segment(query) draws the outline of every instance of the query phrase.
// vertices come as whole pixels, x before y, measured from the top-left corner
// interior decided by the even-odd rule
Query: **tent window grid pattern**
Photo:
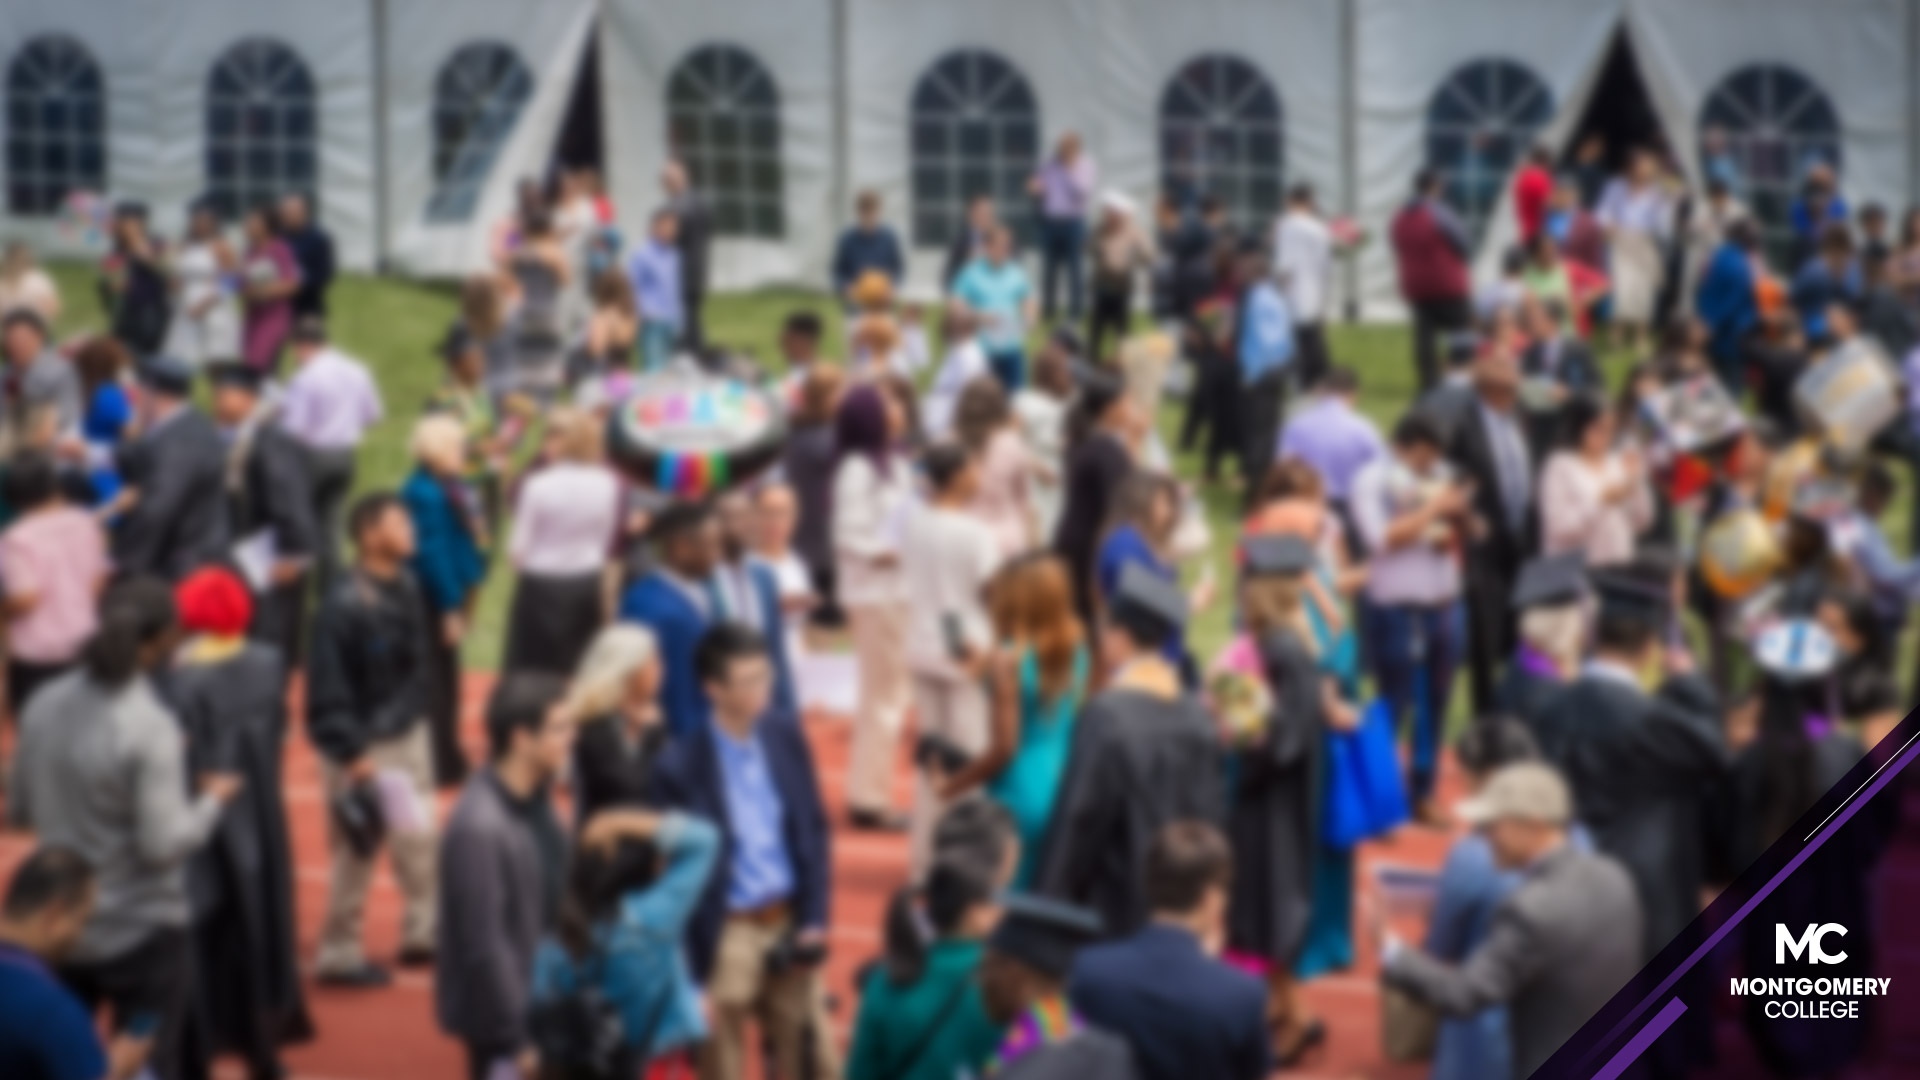
[[[531,71],[510,46],[497,42],[476,42],[461,46],[442,67],[435,83],[433,114],[433,173],[436,185],[425,212],[429,222],[456,223],[471,220],[490,170],[533,92],[534,79]]]
[[[6,90],[7,126],[6,164],[8,213],[23,216],[56,215],[68,195],[76,191],[102,192],[107,184],[105,79],[91,53],[76,40],[59,34],[32,39],[21,48],[8,67]]]
[[[715,44],[695,49],[675,67],[668,84],[668,127],[672,150],[688,169],[692,186],[710,201],[714,233],[723,236],[781,239],[785,234],[784,177],[781,155],[779,92],[770,72],[757,58],[739,47]]]
[[[1185,201],[1211,195],[1220,199],[1231,219],[1244,227],[1257,228],[1274,219],[1281,207],[1284,178],[1284,116],[1280,98],[1270,81],[1251,63],[1232,55],[1214,53],[1193,58],[1168,82],[1160,107],[1162,189]]]
[[[1526,66],[1508,59],[1480,59],[1457,67],[1435,92],[1427,112],[1427,165],[1441,177],[1446,200],[1461,216],[1473,245],[1477,248],[1510,174],[1554,114],[1554,98],[1547,84]]]
[[[255,38],[237,43],[214,64],[208,79],[205,150],[207,198],[215,213],[230,221],[249,208],[287,193],[313,193],[318,181],[318,106],[315,82],[307,65],[288,47],[269,39]]]
[[[984,50],[960,50],[947,54],[928,68],[915,86],[910,109],[911,198],[913,243],[923,247],[945,246],[964,224],[967,205],[979,195],[993,199],[999,216],[1023,242],[1031,239],[1035,222],[1026,188],[1039,160],[1040,120],[1038,101],[1027,79],[1005,59]]]
[[[1700,161],[1707,177],[1722,179],[1761,224],[1768,253],[1776,265],[1784,265],[1796,246],[1791,215],[1799,186],[1811,166],[1824,163],[1838,173],[1843,165],[1839,116],[1827,94],[1806,75],[1780,64],[1747,65],[1724,78],[1705,99],[1699,119]]]

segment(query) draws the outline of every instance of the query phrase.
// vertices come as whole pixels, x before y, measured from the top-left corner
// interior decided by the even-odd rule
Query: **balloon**
[[[1767,583],[1782,563],[1782,554],[1772,529],[1760,512],[1750,507],[1729,511],[1706,530],[1700,541],[1700,568],[1704,579],[1713,591],[1726,599],[1739,599],[1749,595]]]

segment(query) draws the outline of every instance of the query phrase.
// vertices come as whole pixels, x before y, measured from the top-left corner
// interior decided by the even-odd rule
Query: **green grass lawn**
[[[456,295],[452,285],[349,274],[338,281],[330,297],[332,335],[341,347],[370,364],[386,398],[387,416],[362,451],[356,486],[363,491],[398,485],[408,468],[407,437],[411,424],[442,375],[434,347],[456,312]],[[777,363],[777,337],[781,321],[793,310],[811,309],[827,324],[827,355],[838,355],[843,338],[840,310],[821,293],[780,289],[712,297],[706,311],[710,337],[716,342],[748,352],[766,364]],[[1335,362],[1355,368],[1363,379],[1362,408],[1386,430],[1402,414],[1415,395],[1416,380],[1411,361],[1409,331],[1402,325],[1341,325],[1330,328],[1330,344]],[[512,581],[510,569],[498,565],[483,590],[475,635],[465,652],[468,665],[489,670],[497,664]],[[89,265],[62,264],[52,267],[67,305],[57,327],[63,336],[103,326]],[[1227,560],[1238,533],[1239,491],[1224,485],[1199,487],[1214,527],[1215,561],[1224,583]],[[1230,606],[1224,596],[1195,623],[1193,642],[1199,656],[1210,656],[1226,636]],[[1172,445],[1181,405],[1172,401],[1163,410],[1160,429]],[[1198,483],[1198,455],[1179,455],[1176,467],[1182,478]],[[1897,507],[1886,521],[1895,545],[1903,544],[1906,514]],[[1610,378],[1618,380],[1630,362],[1624,353],[1609,353],[1603,359]]]

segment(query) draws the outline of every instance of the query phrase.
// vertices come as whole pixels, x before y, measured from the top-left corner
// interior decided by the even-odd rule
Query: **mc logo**
[[[1824,949],[1822,941],[1830,933],[1846,936],[1847,931],[1845,927],[1835,923],[1817,925],[1809,923],[1803,933],[1796,941],[1786,924],[1776,924],[1776,938],[1775,959],[1776,965],[1784,965],[1789,954],[1797,961],[1806,953],[1808,962],[1815,964],[1838,964],[1847,960],[1847,952],[1829,954]]]

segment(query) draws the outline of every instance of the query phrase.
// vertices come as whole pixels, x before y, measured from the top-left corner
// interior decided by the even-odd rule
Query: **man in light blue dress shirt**
[[[1292,318],[1283,295],[1268,273],[1268,258],[1258,242],[1250,240],[1242,247],[1236,267],[1240,289],[1237,348],[1241,388],[1241,468],[1248,510],[1257,505],[1262,482],[1272,461],[1285,404],[1286,381],[1290,374],[1295,351]]]

